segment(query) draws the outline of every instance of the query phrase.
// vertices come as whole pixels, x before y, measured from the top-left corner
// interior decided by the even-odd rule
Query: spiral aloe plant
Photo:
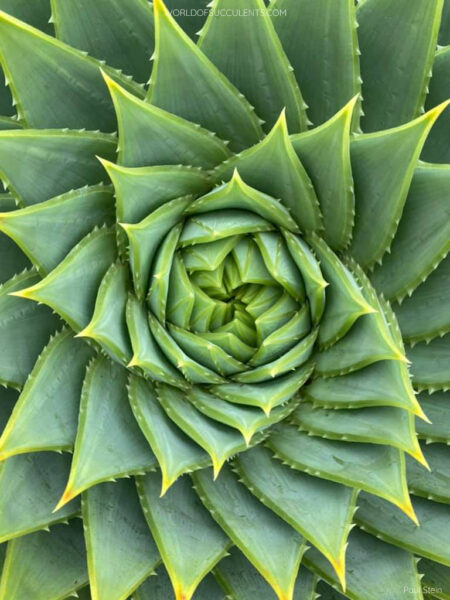
[[[208,10],[205,0],[66,0],[0,0],[0,62],[6,83],[0,97],[0,174],[5,188],[0,197],[0,381],[4,386],[0,395],[0,600],[59,600],[72,596],[95,600],[313,600],[319,594],[326,600],[450,599],[450,309],[450,107],[450,1],[445,0],[279,0],[213,0]]]

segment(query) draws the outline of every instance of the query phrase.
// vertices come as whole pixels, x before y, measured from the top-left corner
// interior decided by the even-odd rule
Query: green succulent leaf
[[[0,0],[0,10],[4,11],[21,20],[51,35],[53,34],[53,26],[49,23],[51,15],[49,0],[37,0],[31,3],[26,0]]]
[[[446,443],[450,441],[450,394],[447,392],[437,392],[431,396],[423,391],[418,397],[421,406],[428,416],[431,422],[427,423],[421,420],[417,420],[416,425],[416,430],[419,437],[430,442],[441,442]]]
[[[163,496],[171,485],[184,473],[190,472],[195,469],[202,468],[210,464],[210,460],[206,452],[179,429],[167,415],[159,403],[156,392],[151,384],[133,375],[130,380],[129,398],[132,409],[139,426],[157,458],[161,471],[161,496]]]
[[[170,578],[176,600],[190,600],[200,582],[216,563],[224,556],[229,545],[229,540],[219,527],[217,526],[193,489],[189,478],[185,476],[175,483],[162,499],[159,495],[161,484],[161,476],[157,473],[147,475],[138,480],[138,490],[144,513]]]
[[[435,443],[428,445],[421,443],[424,455],[429,464],[429,470],[426,470],[413,461],[407,458],[407,476],[409,489],[414,495],[423,497],[436,502],[441,502],[450,506],[450,479],[449,475],[450,457],[448,446],[444,444]]]
[[[74,189],[108,180],[96,156],[100,155],[110,159],[115,155],[116,143],[115,138],[109,135],[93,132],[54,130],[13,130],[0,132],[0,176],[6,183],[17,202],[26,206],[44,201]],[[50,163],[52,168],[47,168]],[[38,187],[35,181],[39,181]]]
[[[0,254],[2,258],[0,270],[0,285],[11,279],[16,274],[31,266],[29,260],[16,243],[2,232],[0,228]],[[10,211],[14,211],[17,207],[14,199],[9,194],[5,194],[0,193],[0,213],[3,215]]]
[[[4,385],[19,388],[24,384],[36,360],[50,337],[61,324],[59,319],[46,307],[42,307],[14,295],[24,287],[35,284],[40,280],[36,270],[29,269],[14,277],[0,287],[0,338],[1,342],[0,359],[0,382]]]
[[[216,66],[245,96],[255,108],[257,113],[265,122],[265,130],[268,131],[275,123],[282,109],[286,108],[287,123],[291,132],[303,131],[307,128],[306,108],[290,65],[270,18],[266,12],[263,0],[215,0],[212,6],[212,11],[201,32],[198,46]],[[249,16],[244,20],[242,16],[244,10],[249,11]],[[227,51],[231,45],[235,49],[233,54]],[[264,54],[260,53],[260,48],[264,48]]]
[[[200,49],[190,39],[177,24],[161,0],[155,0],[154,5],[155,29],[155,60],[147,98],[152,104],[190,121],[201,125],[225,140],[230,141],[230,148],[240,150],[258,141],[262,136],[262,131],[258,120],[247,100],[214,65]],[[208,103],[201,102],[204,97],[209,97]]]
[[[83,491],[96,484],[133,474],[145,472],[156,468],[156,459],[140,431],[127,400],[127,371],[107,358],[96,358],[89,365],[81,394],[80,417],[70,474],[66,488],[55,510],[56,511]]]
[[[433,109],[424,115],[404,125],[385,131],[362,135],[354,139],[351,144],[351,158],[355,189],[355,224],[350,252],[362,268],[372,268],[377,261],[381,261],[384,254],[390,247],[399,223],[417,162],[427,135],[435,121],[448,103],[444,103]],[[387,169],[386,156],[391,156]],[[374,3],[370,0],[367,5]]]
[[[428,390],[429,393],[439,390],[446,390],[450,389],[450,375],[448,371],[448,367],[450,359],[450,335],[447,335],[441,338],[436,338],[428,344],[422,342],[413,347],[407,347],[407,356],[411,363],[411,373],[412,381],[416,388],[420,390]]]
[[[92,358],[93,352],[87,345],[73,337],[73,333],[66,329],[56,335],[43,350],[26,382],[15,406],[11,417],[0,438],[0,459],[23,453],[47,450],[72,450],[77,430],[80,394],[88,360]],[[55,372],[59,376],[53,379]],[[64,396],[64,403],[60,401]]]
[[[72,191],[57,197],[22,209],[0,213],[0,230],[12,238],[29,258],[43,277],[58,265],[72,248],[97,226],[112,225],[115,219],[112,189],[110,187],[99,185]],[[52,243],[47,243],[51,237]]]
[[[165,600],[173,595],[173,588],[169,577],[165,568],[161,566],[155,575],[149,578],[138,588],[134,594],[135,600]],[[224,600],[224,593],[212,575],[208,574],[200,583],[194,594],[194,600]]]
[[[409,497],[406,482],[404,454],[398,450],[388,446],[329,440],[318,437],[312,437],[298,430],[292,425],[283,424],[278,426],[267,442],[275,456],[294,468],[312,475],[364,490],[382,497],[397,505],[415,522],[415,517]]]
[[[450,598],[450,568],[424,558],[419,561],[418,567],[423,574],[424,572],[424,577],[422,581],[422,585],[436,590],[441,589],[435,593],[437,593],[436,599],[447,600]]]
[[[21,600],[32,597],[38,600],[62,600],[85,586],[88,580],[82,523],[76,518],[67,525],[60,524],[53,526],[49,532],[37,532],[11,541],[8,545],[0,588],[0,600]]]
[[[346,595],[353,600],[378,600],[382,599],[397,600],[405,600],[405,589],[412,591],[407,596],[414,600],[423,600],[422,591],[414,557],[408,552],[382,541],[355,528],[350,535],[347,553],[347,569],[348,573]],[[338,581],[331,567],[324,557],[313,548],[306,553],[304,560],[305,564],[332,585],[337,587]],[[341,596],[337,595],[329,600],[340,600]]]
[[[70,466],[70,456],[48,452],[38,452],[10,458],[0,465],[0,538],[1,542],[47,528],[54,523],[66,520],[80,513],[80,502],[75,500],[68,504],[57,514],[51,514],[54,507],[54,499],[63,492]]]
[[[331,117],[352,97],[360,91],[361,81],[359,76],[358,45],[356,31],[355,6],[351,0],[336,2],[332,0],[319,0],[313,3],[306,0],[274,0],[271,4],[274,26],[293,68],[301,89],[309,106],[308,114],[314,125],[318,126]]]
[[[358,502],[359,508],[355,516],[358,525],[365,530],[375,534],[383,540],[446,565],[450,567],[450,553],[445,540],[448,539],[449,531],[448,506],[421,498],[414,498],[413,504],[420,523],[420,528],[412,523],[400,510],[381,499],[362,493],[359,497]]]
[[[295,581],[302,556],[305,550],[304,539],[272,512],[264,506],[239,482],[228,467],[225,467],[214,483],[211,477],[211,471],[204,469],[193,474],[194,485],[202,501],[209,510],[216,521],[274,590],[279,600],[292,600]],[[271,548],[270,554],[265,550]]]
[[[55,28],[56,37],[67,44],[86,52],[90,55],[106,62],[113,67],[124,71],[128,75],[132,75],[138,82],[147,83],[151,68],[150,60],[154,47],[153,41],[154,35],[153,13],[150,4],[142,0],[132,0],[125,5],[118,0],[100,0],[93,3],[88,0],[82,0],[76,4],[69,0],[51,0],[52,12],[52,18]]]
[[[426,87],[430,79],[443,5],[442,0],[398,0],[394,3],[387,0],[366,0],[359,5],[356,15],[359,24],[358,35],[361,53],[360,61],[363,84],[362,91],[364,98],[364,116],[361,121],[364,131],[369,132],[401,125],[418,116],[423,106],[426,93]]]
[[[430,82],[430,89],[424,106],[428,109],[448,99],[450,95],[449,81],[450,63],[450,46],[443,48],[439,48],[436,53],[433,65],[432,78]],[[423,158],[429,162],[446,163],[450,163],[450,154],[447,142],[447,136],[450,119],[450,110],[448,107],[440,117],[428,136],[423,153]],[[444,5],[444,10],[447,14],[447,27],[450,31],[450,20],[449,16],[448,1]],[[450,45],[450,34],[445,43]]]
[[[82,496],[83,519],[85,527],[88,566],[92,596],[100,600],[122,600],[128,597],[151,573],[160,560],[158,552],[143,515],[135,485],[130,479],[124,479],[114,483],[104,483],[89,489]],[[111,522],[115,524],[114,528],[109,527]]]
[[[402,218],[389,254],[384,257],[382,265],[375,268],[372,277],[372,281],[377,289],[388,299],[401,301],[406,295],[410,295],[414,289],[432,273],[450,249],[450,209],[448,199],[448,190],[450,182],[450,167],[441,165],[429,165],[421,164],[415,171],[404,209]],[[430,317],[434,317],[434,312],[431,308]],[[414,321],[421,322],[420,318],[415,317]]]

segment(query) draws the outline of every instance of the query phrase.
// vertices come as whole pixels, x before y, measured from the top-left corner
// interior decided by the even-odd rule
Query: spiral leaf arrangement
[[[6,189],[0,196],[0,381],[5,386],[0,395],[0,600],[59,600],[76,594],[85,600],[255,600],[337,600],[394,600],[450,597],[450,374],[450,322],[448,304],[450,280],[450,147],[449,143],[450,3],[435,0],[293,0],[273,0],[267,9],[262,0],[214,0],[204,23],[205,1],[190,0],[196,19],[173,0],[127,0],[0,0],[0,61],[7,86],[0,95],[0,175]]]

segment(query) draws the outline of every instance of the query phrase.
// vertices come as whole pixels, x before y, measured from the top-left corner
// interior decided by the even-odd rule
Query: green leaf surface
[[[134,595],[135,600],[166,600],[173,597],[173,588],[169,577],[165,568],[162,566],[158,568],[156,575],[149,578],[137,589]],[[208,574],[200,583],[193,596],[193,600],[224,600],[224,593],[212,575]]]
[[[158,552],[143,515],[135,485],[132,480],[126,479],[113,483],[103,483],[88,490],[83,494],[82,505],[91,593],[98,600],[125,600],[153,570],[160,560]]]
[[[389,254],[384,257],[382,265],[375,268],[372,277],[373,284],[388,299],[402,300],[407,294],[411,294],[418,285],[430,275],[450,249],[450,208],[448,200],[448,191],[450,183],[450,167],[441,165],[420,165],[415,171],[400,223]],[[416,326],[421,324],[421,319],[417,317]]]
[[[92,318],[78,336],[96,340],[111,357],[121,363],[127,364],[130,360],[132,355],[131,344],[127,328],[125,313],[130,283],[129,267],[125,264],[115,262],[108,270],[101,281],[96,299],[94,311]]]
[[[148,292],[150,270],[159,246],[162,241],[172,228],[180,222],[185,211],[192,199],[189,195],[165,203],[139,223],[135,224],[121,224],[128,237],[130,249],[130,256],[134,285],[138,297],[142,297]]]
[[[51,0],[53,21],[57,38],[71,46],[87,52],[92,56],[105,61],[108,65],[122,70],[128,75],[132,75],[137,82],[146,83],[151,69],[150,60],[154,47],[154,35],[153,14],[151,5],[143,0],[128,0],[125,6],[120,0],[97,0],[93,3],[89,0],[79,0],[75,3],[71,0]]]
[[[429,463],[430,470],[425,469],[407,457],[407,478],[410,491],[415,495],[446,504],[450,511],[450,452],[447,444],[434,443],[429,445],[421,444],[425,458]]]
[[[0,287],[0,383],[14,387],[21,387],[25,382],[38,356],[61,322],[48,308],[11,295],[22,289],[39,281],[39,276],[34,270],[30,269],[11,279]]]
[[[155,59],[147,99],[152,104],[200,125],[215,133],[224,140],[230,141],[230,147],[236,150],[241,150],[257,142],[263,136],[260,124],[249,103],[181,29],[171,15],[161,0],[155,0],[154,5],[155,31]]]
[[[425,107],[429,109],[448,99],[450,95],[449,75],[450,71],[450,46],[438,49],[434,59],[432,76],[429,93],[426,99]],[[443,163],[450,163],[450,153],[447,142],[450,122],[450,110],[448,106],[431,131],[425,144],[422,158],[430,162]],[[449,32],[446,43],[450,45],[450,12],[447,1],[444,5],[447,15],[447,27]]]
[[[157,387],[158,398],[168,416],[186,435],[192,439],[210,455],[213,464],[214,478],[216,478],[225,462],[232,456],[246,449],[246,444],[239,432],[234,429],[209,418],[199,411],[190,403],[182,392],[170,386],[160,383]]]
[[[73,334],[68,330],[64,330],[54,337],[42,352],[25,384],[9,421],[0,439],[0,459],[22,453],[46,450],[72,450],[77,430],[79,404],[82,385],[88,360],[94,354],[87,344],[73,338]]]
[[[166,202],[187,194],[199,195],[207,192],[212,184],[207,173],[198,168],[178,165],[130,168],[117,165],[108,161],[102,161],[114,185],[116,200],[117,217],[119,222],[136,223],[143,219]]]
[[[167,490],[183,473],[190,472],[195,469],[202,468],[210,464],[210,460],[206,452],[185,435],[166,414],[159,403],[153,385],[136,376],[132,376],[130,380],[129,398],[132,409],[138,424],[156,456],[162,473],[161,495],[165,494]]]
[[[1,11],[0,16],[0,62],[10,83],[13,97],[16,101],[19,118],[23,119],[29,127],[42,128],[53,128],[67,127],[73,129],[83,128],[110,132],[116,130],[116,119],[110,97],[101,75],[100,62],[22,22]],[[141,87],[112,69],[104,67],[109,74],[137,95],[143,97],[144,91]]]
[[[359,5],[356,16],[359,25],[358,36],[361,52],[361,74],[363,82],[362,89],[364,100],[364,115],[361,124],[364,131],[369,132],[390,128],[405,123],[418,116],[423,107],[427,86],[431,73],[442,11],[443,0],[398,0],[394,2],[387,0],[366,0]]]
[[[395,311],[405,341],[410,343],[424,340],[428,341],[436,337],[444,335],[450,331],[450,316],[446,301],[450,293],[450,254],[439,265],[436,269],[413,293],[411,297],[406,299]]]
[[[81,394],[80,417],[73,458],[70,474],[66,488],[59,502],[56,510],[83,491],[98,483],[150,470],[156,468],[156,459],[141,432],[130,408],[127,397],[127,371],[107,358],[96,358],[89,365]]]
[[[384,254],[389,248],[396,232],[402,214],[413,175],[424,143],[430,129],[439,115],[445,109],[445,104],[441,104],[424,115],[404,125],[389,130],[357,137],[351,142],[351,159],[355,190],[355,199],[356,205],[355,224],[350,251],[357,262],[363,267],[373,267],[377,261],[382,260]],[[364,6],[374,4],[373,0],[366,0]],[[385,156],[391,157],[388,164]],[[380,4],[385,0],[374,0]],[[408,62],[412,58],[408,52]],[[429,5],[435,4],[434,0]]]
[[[258,499],[312,543],[325,555],[333,566],[341,582],[345,585],[345,551],[347,538],[354,513],[357,493],[351,488],[301,473],[284,466],[273,458],[270,449],[259,446],[239,455],[235,462],[238,473],[245,484]]]
[[[360,91],[359,65],[354,3],[350,0],[335,2],[331,0],[317,0],[313,3],[306,0],[274,0],[269,7],[273,10],[272,19],[277,33],[294,70],[296,77],[309,108],[308,114],[314,125],[319,125],[337,113],[341,107]]]
[[[436,338],[428,344],[422,342],[413,347],[406,348],[408,358],[411,362],[411,371],[412,381],[415,387],[420,391],[425,389],[432,393],[437,390],[446,390],[450,389],[450,375],[448,370],[448,366],[450,362],[450,335],[448,334],[442,338]]]
[[[130,295],[127,303],[126,312],[126,317],[127,325],[133,349],[133,357],[127,367],[139,367],[145,375],[156,381],[162,381],[180,387],[186,387],[187,383],[175,368],[168,360],[162,352],[149,328],[148,320],[147,307],[136,299],[134,295]]]
[[[0,67],[0,114],[9,116],[13,116],[17,113],[13,105],[13,101],[10,90],[6,85],[5,77],[3,72]]]
[[[211,471],[205,469],[192,475],[195,488],[205,506],[209,509],[213,517],[246,557],[273,588],[279,600],[292,600],[295,582],[302,556],[305,550],[305,543],[303,538],[255,498],[237,479],[228,467],[223,469],[216,481],[212,480]],[[270,554],[266,551],[270,546]]]
[[[414,520],[414,514],[412,510],[406,483],[404,454],[398,450],[388,446],[328,440],[318,437],[312,437],[298,430],[292,425],[278,425],[267,444],[278,458],[297,469],[312,475],[364,490],[382,497],[399,506]]]
[[[347,579],[346,596],[354,600],[405,600],[405,590],[410,590],[407,597],[413,600],[423,600],[419,577],[417,572],[415,559],[410,553],[382,541],[355,528],[350,535],[347,553]],[[313,570],[330,584],[335,586],[339,585],[331,567],[324,557],[312,547],[305,555],[304,560],[305,565]],[[342,596],[331,596],[329,600],[341,600]]]
[[[9,236],[25,253],[43,276],[56,267],[76,244],[96,226],[112,225],[115,219],[113,194],[111,188],[102,185],[83,188],[20,210],[0,213],[0,230]],[[48,243],[51,238],[52,244]]]
[[[113,263],[116,257],[115,233],[114,229],[103,228],[95,230],[74,247],[61,263],[42,280],[17,292],[17,296],[38,302],[46,304],[56,312],[74,329],[79,331],[89,323],[93,312],[96,297],[100,283],[109,266]]]
[[[248,100],[255,107],[257,115],[265,121],[265,130],[269,131],[276,121],[282,109],[286,109],[287,124],[292,133],[307,129],[306,108],[290,64],[270,18],[265,8],[263,0],[215,0],[212,11],[200,35],[198,46],[215,65]],[[246,19],[242,18],[244,11],[248,11]],[[260,48],[265,48],[262,54]]]
[[[442,600],[448,600],[450,597],[450,568],[424,558],[419,561],[418,568],[419,571],[425,575],[422,581],[422,585],[428,587],[431,592],[432,587],[435,591],[436,597]]]
[[[365,408],[348,410],[331,410],[313,407],[311,403],[302,402],[295,411],[292,417],[300,429],[325,438],[355,442],[365,442],[375,444],[390,445],[410,454],[420,462],[425,462],[416,437],[414,417],[411,413],[402,408],[386,407]]]
[[[325,308],[320,324],[318,340],[320,346],[324,348],[331,346],[345,336],[360,316],[373,312],[373,308],[368,303],[364,297],[354,277],[322,239],[316,235],[307,240],[320,264],[320,268],[328,285],[325,291]]]
[[[32,3],[27,0],[0,0],[0,10],[4,11],[21,20],[51,35],[53,34],[53,27],[49,22],[51,15],[49,0],[34,0]]]
[[[0,392],[0,435],[3,431],[10,417],[18,398],[18,392],[12,388],[1,387]]]
[[[315,405],[327,408],[359,408],[375,406],[391,406],[407,409],[420,417],[422,412],[414,394],[406,364],[398,361],[385,360],[380,361],[349,374],[337,377],[316,378],[305,390],[306,397]]]
[[[450,441],[450,393],[446,392],[437,392],[431,395],[423,391],[418,397],[421,407],[428,416],[431,423],[427,423],[422,420],[416,420],[416,430],[419,437],[431,442],[441,442],[446,443]]]
[[[230,152],[222,141],[205,130],[198,127],[186,120],[141,100],[125,90],[112,79],[106,76],[105,78],[116,110],[120,142],[118,160],[121,165],[128,167],[146,167],[154,165],[183,165],[207,168],[212,168],[230,156]]]
[[[78,589],[84,587],[88,581],[82,522],[75,518],[69,525],[56,525],[48,532],[38,532],[13,540],[8,546],[0,588],[0,596],[1,600],[62,600],[73,593]]]
[[[0,471],[0,539],[2,543],[10,539],[22,536],[41,529],[46,529],[53,524],[72,517],[80,512],[80,506],[79,501],[75,500],[68,504],[57,514],[52,513],[55,501],[63,491],[70,467],[70,458],[66,455],[49,452],[39,452],[11,458],[1,464]]]
[[[313,371],[314,366],[311,362],[306,364],[286,375],[261,382],[248,384],[227,382],[223,384],[214,386],[214,394],[231,403],[235,403],[239,405],[259,407],[268,417],[274,408],[279,406],[291,399],[308,379]]]
[[[362,492],[358,499],[359,508],[355,516],[356,521],[360,527],[387,542],[446,565],[450,567],[450,550],[446,542],[450,533],[450,507],[436,502],[417,497],[412,501],[419,520],[420,528],[414,524],[397,508],[383,500]]]
[[[355,97],[338,112],[322,125],[306,133],[292,136],[291,141],[293,147],[307,171],[316,191],[323,219],[325,241],[334,249],[340,250],[349,243],[354,220],[354,206],[353,181],[350,160],[350,128],[352,115],[355,110]]]
[[[12,239],[11,239],[0,230],[0,256],[2,257],[0,269],[0,284],[4,283],[14,276],[30,266],[30,262],[26,256]],[[4,215],[8,212],[15,211],[17,207],[15,201],[9,194],[4,194],[0,193],[0,212]]]
[[[160,499],[161,475],[153,472],[138,480],[138,492],[147,521],[170,578],[176,600],[191,600],[196,588],[204,577],[225,554],[229,544],[229,540],[212,518],[193,489],[189,477],[185,476],[175,483],[164,497]]]
[[[107,181],[106,175],[95,155],[99,155],[112,159],[115,155],[116,142],[113,136],[95,132],[52,130],[13,130],[0,132],[0,176],[7,184],[12,194],[19,203],[26,205],[35,204],[86,185],[97,184],[102,181]]]

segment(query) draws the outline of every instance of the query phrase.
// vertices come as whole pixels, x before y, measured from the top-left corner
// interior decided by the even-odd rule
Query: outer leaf
[[[437,392],[431,396],[424,392],[419,394],[418,398],[423,409],[429,417],[431,423],[426,423],[421,420],[416,420],[416,430],[419,437],[425,439],[429,442],[441,442],[446,443],[450,441],[450,394],[447,392]]]
[[[231,148],[240,150],[258,141],[263,135],[257,118],[252,112],[251,107],[245,99],[192,41],[188,37],[177,24],[161,0],[155,0],[154,6],[156,45],[154,66],[147,99],[153,104],[195,123],[199,123],[225,140],[230,140]],[[204,98],[210,98],[206,104]]]
[[[291,133],[307,129],[307,121],[304,103],[291,67],[262,0],[215,0],[212,6],[212,10],[201,33],[198,45],[205,54],[218,68],[245,96],[256,109],[257,114],[266,122],[265,130],[269,131],[276,121],[282,109],[286,108],[287,122]],[[246,19],[241,18],[245,9],[249,11]],[[265,54],[260,54],[263,47]]]
[[[67,127],[75,129],[84,128],[93,130],[98,129],[109,132],[116,130],[116,122],[114,112],[108,92],[102,80],[99,62],[77,50],[4,13],[0,13],[0,61],[10,83],[13,96],[16,100],[19,117],[23,119],[29,127],[44,128],[52,128]],[[107,69],[113,78],[120,81],[137,95],[143,95],[143,89],[111,69]]]
[[[430,90],[426,100],[426,109],[431,108],[440,102],[447,100],[450,94],[449,78],[450,66],[450,45],[445,48],[439,49],[435,56],[433,67],[432,78],[430,82]],[[423,158],[429,162],[446,163],[450,163],[450,152],[448,148],[447,140],[450,121],[450,109],[447,108],[437,122],[431,131],[424,148],[423,154]],[[447,19],[449,35],[445,43],[450,44],[450,10],[446,1]]]
[[[355,110],[356,96],[338,112],[322,125],[309,132],[290,137],[293,147],[306,169],[312,181],[317,194],[323,218],[324,228],[324,239],[333,248],[339,250],[346,246],[350,240],[354,217],[354,206],[353,181],[350,160],[350,128],[352,115]]]
[[[407,477],[410,490],[414,495],[423,497],[436,502],[440,502],[447,504],[447,508],[450,510],[450,479],[449,473],[450,461],[450,453],[446,444],[430,444],[429,446],[422,443],[424,454],[430,465],[430,471],[426,470],[413,461],[407,458]]]
[[[21,387],[25,382],[38,356],[50,337],[60,325],[60,321],[49,309],[13,296],[19,290],[40,280],[37,274],[32,268],[13,278],[0,287],[0,349],[0,383],[14,387]]]
[[[62,600],[80,588],[84,587],[88,581],[82,524],[77,518],[68,525],[56,525],[48,532],[39,532],[24,536],[9,543],[0,587],[0,600],[24,600],[29,597],[35,600]]]
[[[66,257],[47,277],[31,286],[13,293],[18,297],[25,298],[46,304],[61,315],[73,329],[78,331],[88,324],[92,314],[99,285],[106,271],[116,257],[115,234],[113,229],[101,228],[86,236]]]
[[[301,558],[305,549],[305,544],[302,538],[272,512],[261,504],[244,486],[239,483],[228,468],[224,468],[214,483],[211,477],[211,473],[205,469],[193,475],[195,487],[202,501],[208,508],[214,518],[275,591],[279,600],[292,600],[295,582]],[[266,551],[270,545],[271,552]]]
[[[293,425],[282,425],[276,430],[266,444],[275,452],[275,456],[280,458],[295,468],[310,474],[346,485],[359,488],[387,499],[398,506],[415,522],[415,518],[406,484],[404,456],[399,450],[390,447],[378,445],[331,441],[316,437],[311,437],[304,433],[298,432]]]
[[[436,591],[437,595],[436,598],[443,600],[448,600],[450,597],[450,568],[446,567],[428,559],[421,559],[418,566],[420,572],[425,574],[421,585],[441,591]]]
[[[414,558],[411,554],[390,544],[385,543],[355,528],[350,535],[347,553],[347,569],[348,573],[346,595],[354,600],[405,600],[405,590],[411,590],[408,596],[413,600],[423,600],[422,592]],[[331,567],[324,557],[316,549],[310,549],[303,560],[307,566],[312,569],[332,585],[337,585],[337,580]],[[341,596],[339,595],[332,600],[340,600]]]
[[[200,582],[211,569],[226,553],[229,542],[226,536],[215,523],[192,488],[190,479],[186,476],[178,481],[167,493],[164,498],[158,498],[161,485],[161,477],[156,472],[138,480],[139,497],[147,520],[171,580],[176,600],[190,600]]]
[[[407,348],[407,355],[412,364],[411,365],[412,383],[420,390],[426,389],[431,393],[437,390],[446,390],[450,389],[450,376],[448,370],[448,366],[450,362],[450,335],[448,334],[441,339],[436,337],[430,344],[420,343],[414,347]]]
[[[31,3],[26,0],[0,0],[0,9],[29,24],[51,35],[53,32],[53,27],[49,22],[51,14],[49,0],[36,0],[35,2]]]
[[[158,402],[153,385],[133,375],[130,380],[129,400],[134,414],[141,429],[157,458],[162,473],[161,496],[165,494],[168,488],[184,473],[210,465],[210,460],[205,451],[196,444],[180,430],[166,414]]]
[[[105,483],[95,486],[84,493],[82,503],[90,583],[92,596],[97,600],[125,600],[152,571],[160,559],[158,552],[143,515],[134,483],[127,479],[112,483]]]
[[[6,425],[10,417],[14,407],[17,401],[18,396],[18,392],[12,388],[8,388],[4,387],[4,388],[0,390],[0,433],[3,432]]]
[[[306,0],[275,0],[270,4],[273,11],[272,19],[278,35],[295,71],[295,75],[309,107],[308,114],[316,127],[331,117],[347,102],[360,91],[359,65],[354,3],[350,0],[335,2],[331,0],[320,0],[313,2]]]
[[[383,264],[375,269],[372,278],[374,285],[389,299],[401,300],[408,294],[410,295],[417,286],[430,275],[450,249],[450,209],[448,195],[450,183],[450,166],[438,165],[420,165],[415,171],[400,223],[391,247],[391,252],[383,258]]]
[[[68,330],[64,330],[53,338],[38,359],[28,379],[18,400],[11,417],[0,439],[0,460],[20,453],[48,450],[71,450],[74,444],[78,422],[79,400],[87,362],[93,353],[87,344],[73,338],[73,334]]]
[[[122,477],[135,473],[141,473],[156,467],[156,460],[145,439],[141,433],[127,402],[127,371],[106,358],[96,358],[89,366],[82,390],[80,410],[80,419],[69,480],[55,511],[86,489],[100,482]]]
[[[410,298],[406,299],[403,304],[395,309],[404,340],[410,342],[426,340],[441,336],[450,331],[450,316],[445,304],[450,292],[450,256],[447,256],[425,282],[416,289]]]
[[[198,168],[179,166],[181,165],[128,168],[106,161],[102,161],[114,185],[116,200],[117,217],[120,222],[131,223],[137,223],[166,202],[186,194],[202,194],[208,191],[212,183],[207,174]]]
[[[355,187],[356,211],[351,253],[362,267],[371,267],[382,258],[384,253],[390,246],[398,226],[416,165],[426,138],[430,129],[448,103],[444,103],[417,119],[399,127],[378,133],[363,135],[353,140],[351,144],[351,157]],[[365,5],[372,5],[375,0],[366,0]],[[390,156],[389,166],[386,165],[386,156]],[[429,5],[435,4],[437,0],[433,0]]]
[[[156,165],[176,165],[180,164],[207,168],[211,168],[230,156],[230,152],[222,141],[183,119],[140,100],[120,86],[112,79],[105,75],[105,80],[109,88],[116,111],[119,130],[120,144],[118,160],[121,165],[129,167],[136,167]]]
[[[126,323],[125,315],[130,279],[128,265],[115,263],[108,269],[101,282],[96,299],[94,312],[91,320],[77,336],[91,338],[99,342],[109,355],[114,359],[125,364],[129,362],[132,354],[131,345]]]
[[[161,566],[155,576],[151,577],[144,582],[134,594],[135,600],[166,600],[173,597],[173,590],[171,582],[165,568]],[[199,585],[194,594],[194,600],[224,600],[224,593],[212,575],[208,574]]]
[[[333,566],[343,586],[345,587],[345,554],[346,542],[355,507],[357,493],[350,488],[289,469],[274,459],[268,449],[259,446],[251,450],[240,454],[236,461],[237,470],[246,485],[258,499],[316,546],[326,556]],[[310,518],[314,514],[314,519]]]
[[[358,500],[359,509],[354,517],[359,526],[387,542],[436,561],[450,566],[450,550],[445,540],[449,538],[449,521],[450,507],[445,505],[420,498],[414,498],[414,508],[420,521],[420,528],[415,525],[397,509],[385,501],[366,494],[361,494]]]
[[[0,256],[2,257],[0,271],[0,284],[4,283],[15,275],[30,266],[30,262],[25,255],[13,241],[1,232],[0,235]],[[0,210],[4,215],[6,212],[13,211],[17,208],[14,199],[8,194],[0,194]]]
[[[0,176],[7,184],[16,200],[25,205],[38,203],[87,184],[96,184],[107,179],[103,170],[95,155],[100,155],[112,159],[115,154],[116,141],[112,136],[94,132],[47,130],[48,131],[17,130],[0,132]],[[47,165],[53,166],[50,170]],[[38,187],[35,181],[39,181]]]
[[[399,0],[393,3],[388,0],[366,0],[358,6],[357,17],[359,25],[358,35],[361,51],[361,72],[363,83],[364,109],[365,115],[362,120],[363,130],[369,132],[393,127],[409,121],[418,115],[423,107],[427,83],[430,78],[443,4],[443,0]]]
[[[150,5],[142,0],[127,1],[126,5],[117,0],[98,0],[94,3],[88,0],[83,0],[75,3],[70,0],[51,0],[53,21],[55,26],[56,37],[71,46],[87,52],[92,56],[105,61],[111,66],[122,70],[127,74],[131,75],[139,82],[146,83],[151,69],[150,60],[154,48],[153,40],[154,36],[153,15]]]
[[[102,185],[83,188],[26,208],[0,214],[0,229],[14,240],[31,260],[43,276],[57,266],[74,246],[97,225],[112,225],[114,221],[114,210],[113,197],[111,188]],[[52,244],[48,243],[51,238]]]
[[[70,502],[58,515],[52,514],[55,500],[63,491],[70,466],[70,458],[66,455],[45,452],[25,455],[8,459],[0,468],[0,538],[1,542],[28,534],[41,529],[47,529],[49,525],[65,520],[79,513],[80,507],[78,501]]]

